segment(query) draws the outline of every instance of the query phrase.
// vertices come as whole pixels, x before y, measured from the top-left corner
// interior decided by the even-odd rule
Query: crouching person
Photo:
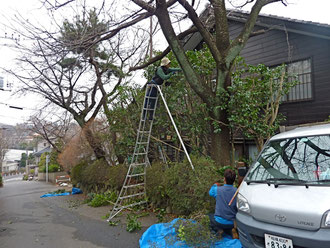
[[[229,203],[234,195],[237,189],[233,186],[236,176],[235,172],[231,169],[227,169],[224,173],[224,184],[225,185],[221,186],[217,183],[214,184],[209,191],[209,195],[216,199],[215,212],[214,214],[209,214],[210,222],[210,228],[215,235],[218,231],[223,230],[224,233],[232,236],[232,230],[234,227],[234,222],[236,215],[237,211],[236,202],[236,198],[229,207]]]

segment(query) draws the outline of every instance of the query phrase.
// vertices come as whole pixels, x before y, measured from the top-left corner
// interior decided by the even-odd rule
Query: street
[[[146,227],[136,233],[128,233],[123,224],[113,227],[109,226],[107,222],[101,219],[100,209],[94,209],[87,206],[83,207],[73,208],[68,207],[68,203],[77,196],[62,196],[46,198],[40,198],[41,195],[58,189],[58,187],[44,182],[32,181],[21,181],[22,175],[4,178],[4,187],[0,188],[0,247],[4,248],[37,247],[57,248],[60,247],[117,247],[134,248],[139,247],[138,241]],[[109,208],[101,210],[106,213]]]

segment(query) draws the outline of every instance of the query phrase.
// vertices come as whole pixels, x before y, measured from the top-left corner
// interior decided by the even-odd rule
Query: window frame
[[[290,61],[291,62],[285,62],[283,63],[287,66],[290,64],[296,63],[297,62],[301,62],[306,60],[310,60],[310,69],[311,69],[310,73],[310,77],[311,81],[310,80],[311,86],[311,96],[310,98],[306,98],[291,100],[283,100],[281,101],[281,105],[286,104],[296,103],[305,102],[314,101],[315,84],[314,81],[314,67],[313,58],[311,55],[310,57],[306,57]],[[289,93],[285,96],[288,97]],[[286,69],[287,72],[287,67]],[[305,74],[304,72],[303,74]]]

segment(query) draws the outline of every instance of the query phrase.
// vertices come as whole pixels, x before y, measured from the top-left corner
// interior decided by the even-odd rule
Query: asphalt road
[[[120,225],[113,227],[108,226],[107,222],[101,219],[100,216],[94,217],[95,213],[94,209],[83,207],[70,209],[67,206],[68,199],[75,196],[65,196],[46,198],[40,198],[41,195],[58,189],[53,185],[35,181],[22,181],[20,175],[19,178],[11,177],[4,180],[4,187],[0,188],[0,248],[37,248],[41,247],[45,248],[58,248],[63,247],[68,248],[93,247],[116,247],[134,248],[139,247],[138,241],[146,227],[136,233],[128,233],[125,229],[125,225]]]

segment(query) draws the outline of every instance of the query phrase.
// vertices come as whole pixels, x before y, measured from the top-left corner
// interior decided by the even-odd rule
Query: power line
[[[10,108],[21,110],[25,110],[36,111],[41,111],[41,109],[35,109],[24,107],[20,107],[11,105],[6,103],[0,102],[0,104],[7,106]],[[54,113],[50,111],[44,111],[43,109],[43,112]]]

